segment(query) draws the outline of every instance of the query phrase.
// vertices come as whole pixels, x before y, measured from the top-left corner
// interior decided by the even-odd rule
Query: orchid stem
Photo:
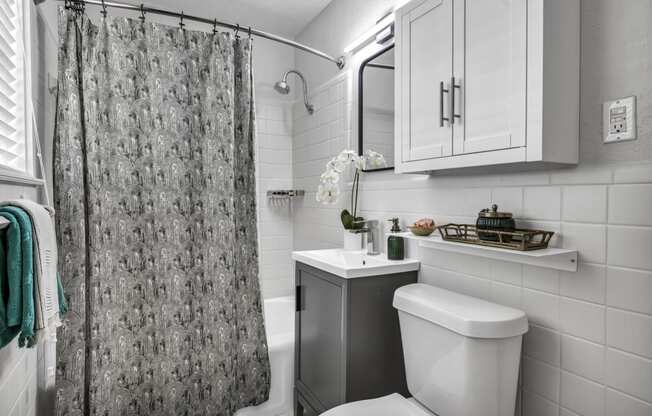
[[[354,207],[353,202],[353,198],[355,195],[353,194],[353,190],[355,187],[355,175],[353,175],[353,184],[351,184],[351,212],[354,216],[355,214],[355,212],[353,208]]]
[[[353,186],[352,193],[352,201],[353,199],[353,194],[355,191],[355,200],[354,198],[355,203],[353,207],[353,213],[354,221],[357,216],[357,210],[359,187],[359,171],[357,168],[355,173]]]

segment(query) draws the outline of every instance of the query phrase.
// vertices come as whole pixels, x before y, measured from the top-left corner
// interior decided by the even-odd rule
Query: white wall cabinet
[[[413,0],[396,12],[395,149],[396,171],[400,173],[421,172],[480,166],[514,164],[574,164],[578,163],[579,126],[579,0]]]

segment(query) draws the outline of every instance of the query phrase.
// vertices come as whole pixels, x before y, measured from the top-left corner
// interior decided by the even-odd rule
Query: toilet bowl
[[[384,416],[478,416],[508,416],[514,415],[522,337],[528,328],[527,316],[522,311],[428,285],[418,283],[400,287],[394,294],[393,306],[398,310],[408,389],[413,398],[408,399],[396,394],[374,399],[348,403],[325,412],[322,416],[360,416],[365,415]]]

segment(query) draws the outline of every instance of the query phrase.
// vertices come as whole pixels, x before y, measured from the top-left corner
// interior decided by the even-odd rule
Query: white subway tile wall
[[[0,414],[10,416],[19,416],[36,415],[37,357],[37,349],[19,349],[17,343],[17,338],[14,341],[0,351]]]
[[[600,383],[604,382],[604,360],[605,348],[603,344],[598,344],[568,335],[562,335],[561,340],[561,365],[562,369]]]
[[[272,200],[267,198],[266,191],[276,189],[293,189],[292,166],[292,128],[293,122],[292,103],[282,99],[258,98],[256,104],[257,116],[256,158],[258,197],[259,264],[259,275],[263,298],[270,298],[290,295],[293,284],[293,275],[291,255],[292,245],[292,201],[277,199]]]
[[[528,314],[531,329],[524,339],[520,399],[517,411],[518,416],[551,415],[652,416],[652,215],[652,162],[583,165],[570,169],[507,174],[459,175],[396,175],[392,172],[364,174],[360,186],[360,207],[363,217],[384,220],[398,215],[404,225],[422,217],[433,217],[438,222],[474,222],[477,211],[493,203],[514,214],[518,225],[552,230],[559,234],[553,241],[553,245],[579,249],[580,256],[578,273],[561,272],[420,248],[417,255],[422,261],[420,281],[522,309]],[[315,201],[315,191],[325,163],[345,147],[355,148],[357,138],[350,128],[351,93],[350,74],[343,74],[315,91],[313,97],[318,104],[316,114],[308,117],[300,104],[295,105],[293,153],[294,181],[307,191],[305,199],[294,204],[294,249],[316,249],[342,246],[342,237],[338,211],[350,203],[349,184],[345,181],[341,186],[343,194],[336,206],[323,206]]]

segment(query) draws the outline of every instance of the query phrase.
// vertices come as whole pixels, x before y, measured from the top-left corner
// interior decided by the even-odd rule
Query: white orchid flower
[[[347,162],[345,161],[339,160],[339,158],[337,157],[332,159],[326,164],[327,171],[330,170],[337,172],[338,174],[344,172],[345,168],[346,170]]]
[[[359,155],[353,150],[348,150],[344,149],[336,158],[337,160],[345,164],[353,163],[355,165],[356,169],[363,170],[365,163]]]
[[[335,184],[331,183],[323,183],[318,186],[316,197],[316,201],[326,204],[334,204],[337,200],[339,196],[339,188]]]
[[[351,211],[354,216],[357,207],[358,187],[360,175],[361,171],[368,167],[377,168],[386,166],[386,161],[382,154],[371,150],[366,151],[364,156],[360,156],[354,151],[345,149],[327,163],[325,172],[320,175],[320,183],[316,195],[316,201],[326,204],[333,204],[337,201],[340,194],[340,190],[338,186],[340,176],[350,164],[354,165],[356,169],[352,187]]]
[[[385,167],[386,165],[386,161],[383,155],[379,153],[372,150],[367,150],[365,154],[365,158],[369,164],[371,168],[378,168]]]
[[[344,163],[346,163],[354,161],[358,156],[356,152],[352,150],[348,150],[344,149],[336,158]]]
[[[339,182],[340,176],[340,175],[336,170],[332,169],[328,169],[321,175],[320,180],[323,183],[330,183],[335,184]]]

